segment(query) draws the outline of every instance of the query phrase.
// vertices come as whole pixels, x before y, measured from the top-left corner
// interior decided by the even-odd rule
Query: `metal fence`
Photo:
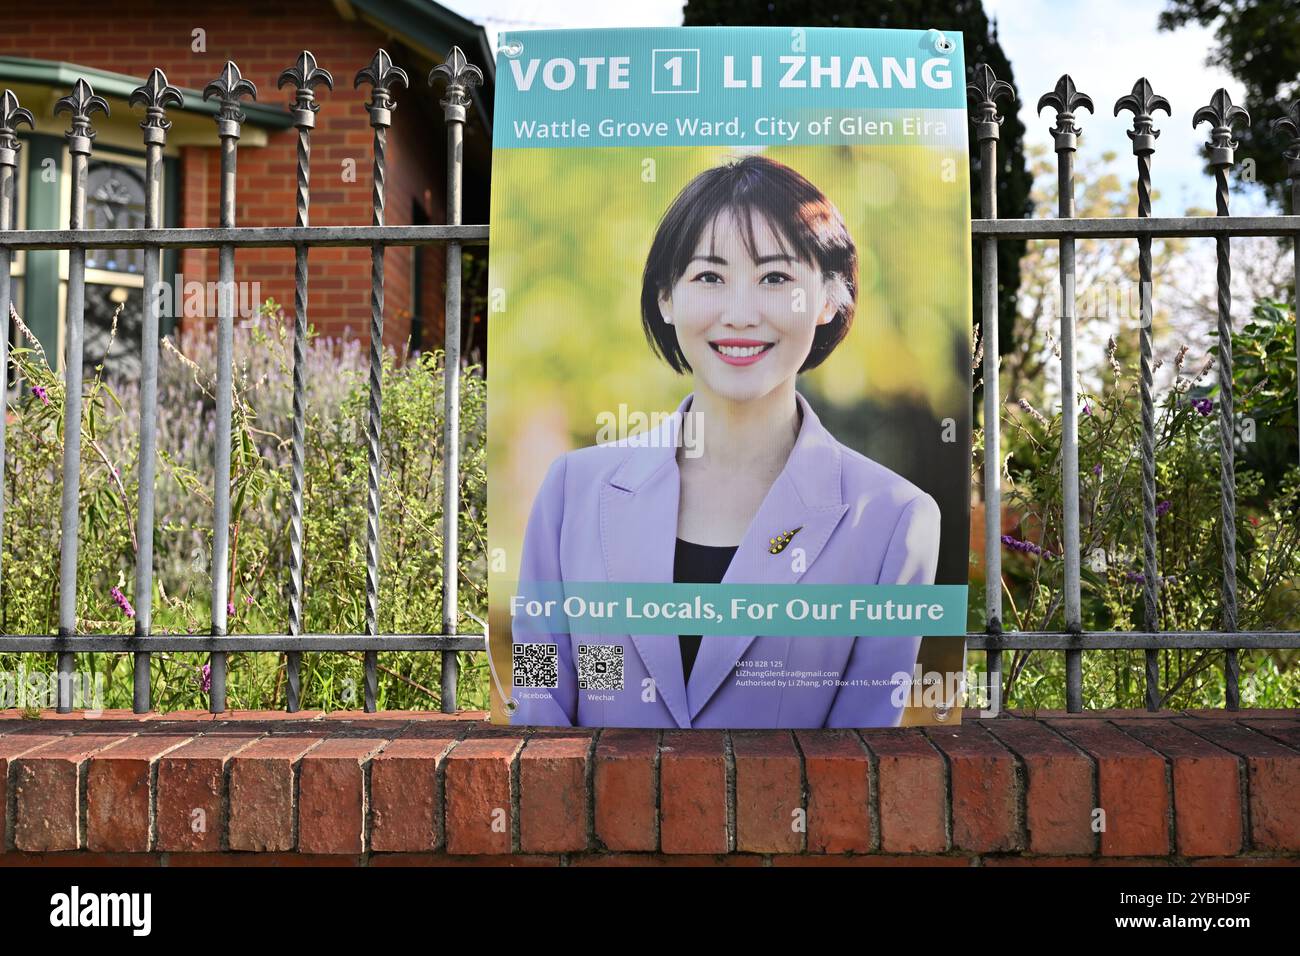
[[[488,226],[461,224],[462,138],[470,87],[483,77],[455,46],[427,80],[446,84],[442,105],[447,126],[447,224],[393,227],[384,225],[387,134],[397,89],[410,79],[382,49],[354,80],[372,91],[365,105],[373,132],[373,224],[368,227],[309,226],[310,146],[316,111],[314,88],[334,82],[307,51],[277,78],[295,92],[291,112],[298,135],[295,227],[235,226],[236,164],[244,98],[256,98],[256,88],[231,61],[202,93],[220,104],[215,118],[221,147],[220,223],[218,228],[161,228],[160,175],[170,107],[184,106],[182,95],[157,68],[129,99],[142,107],[147,184],[145,228],[92,230],[84,228],[86,171],[94,140],[93,115],[109,107],[82,78],[54,110],[71,113],[72,199],[68,230],[14,230],[17,125],[36,123],[9,90],[0,102],[0,315],[10,313],[12,252],[23,249],[68,250],[65,435],[80,427],[85,250],[104,248],[145,249],[144,287],[154,288],[162,248],[219,249],[217,409],[210,635],[151,634],[159,301],[147,294],[142,333],[139,500],[134,634],[86,635],[75,633],[80,464],[77,443],[64,443],[58,635],[0,635],[0,652],[58,652],[58,710],[71,711],[74,653],[134,653],[134,710],[150,710],[150,653],[177,650],[211,653],[211,712],[225,710],[226,654],[236,651],[286,652],[289,711],[300,708],[300,654],[305,651],[364,651],[365,710],[375,710],[379,651],[421,651],[442,654],[442,710],[456,711],[457,652],[485,650],[483,634],[457,634],[459,384],[461,246],[487,242]],[[1003,651],[1054,650],[1066,653],[1068,709],[1082,710],[1082,653],[1089,649],[1146,649],[1148,707],[1159,707],[1159,649],[1224,649],[1228,709],[1239,707],[1238,649],[1300,648],[1300,632],[1237,631],[1231,355],[1219,361],[1219,413],[1223,534],[1222,631],[1160,632],[1156,557],[1150,246],[1153,237],[1215,237],[1220,341],[1231,341],[1230,236],[1295,236],[1297,269],[1300,275],[1300,215],[1229,219],[1227,177],[1233,158],[1232,127],[1250,118],[1220,90],[1194,115],[1194,123],[1211,122],[1210,159],[1216,172],[1218,217],[1151,218],[1150,163],[1157,135],[1151,114],[1170,105],[1142,78],[1114,108],[1133,112],[1132,147],[1138,163],[1139,219],[1077,219],[1073,214],[1074,112],[1093,105],[1067,75],[1037,105],[1054,108],[1061,199],[1057,220],[998,220],[996,208],[998,101],[1013,99],[1013,88],[980,64],[968,89],[980,155],[982,218],[972,221],[983,264],[982,310],[984,379],[986,624],[984,630],[967,634],[968,646],[986,651],[990,677],[1000,681]],[[1140,269],[1145,619],[1142,631],[1084,632],[1081,624],[1077,406],[1075,379],[1074,242],[1094,238],[1137,238]],[[361,634],[302,634],[304,357],[309,295],[309,249],[322,246],[370,246],[372,260],[366,551],[366,632]],[[1065,632],[1007,632],[1002,627],[1000,532],[997,241],[1053,238],[1060,243]],[[388,246],[446,245],[444,490],[442,634],[378,634],[384,252]],[[227,621],[235,250],[262,246],[295,248],[295,300],[289,608],[285,634],[227,635]],[[1300,106],[1298,101],[1278,124],[1289,135],[1293,212],[1300,213]],[[7,339],[0,335],[0,365],[8,365]],[[0,461],[4,450],[4,419],[0,415]]]

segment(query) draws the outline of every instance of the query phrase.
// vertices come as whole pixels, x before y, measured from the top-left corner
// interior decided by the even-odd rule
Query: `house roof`
[[[484,80],[483,88],[470,87],[474,107],[490,136],[495,74],[495,59],[485,32],[481,26],[431,0],[332,0],[335,9],[345,20],[360,18],[399,38],[408,46],[427,56],[435,62],[441,62],[452,45],[460,46],[468,59],[483,72]]]

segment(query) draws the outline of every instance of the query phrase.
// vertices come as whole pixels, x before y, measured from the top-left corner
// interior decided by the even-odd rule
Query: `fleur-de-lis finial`
[[[1054,90],[1040,97],[1036,108],[1040,114],[1045,107],[1053,107],[1057,112],[1056,124],[1050,129],[1054,136],[1056,151],[1073,150],[1077,147],[1077,137],[1083,130],[1074,123],[1076,110],[1084,107],[1090,112],[1096,113],[1093,103],[1089,96],[1078,91],[1072,78],[1066,73],[1060,77],[1055,86]]]
[[[34,117],[30,111],[20,106],[17,96],[7,88],[0,99],[0,164],[11,166],[15,166],[17,162],[17,153],[20,147],[16,134],[18,124],[25,123],[34,130]]]
[[[447,121],[465,121],[466,109],[470,104],[469,87],[483,84],[483,75],[478,67],[470,63],[458,46],[453,46],[443,62],[432,69],[428,78],[429,85],[434,86],[436,77],[443,76],[446,81],[445,95],[441,101]]]
[[[1296,98],[1285,110],[1283,116],[1273,120],[1271,126],[1275,134],[1291,136],[1291,142],[1284,148],[1283,155],[1290,163],[1290,171],[1293,178],[1300,176],[1300,98]]]
[[[1250,119],[1248,112],[1243,108],[1233,104],[1227,90],[1220,87],[1212,96],[1209,104],[1198,109],[1193,116],[1194,129],[1203,122],[1210,122],[1212,126],[1210,141],[1207,145],[1211,166],[1231,166],[1234,161],[1234,150],[1238,144],[1232,138],[1233,126],[1239,121],[1249,125]]]
[[[215,96],[219,98],[220,104],[216,118],[220,138],[239,138],[241,124],[246,119],[239,103],[240,97],[245,96],[255,100],[257,95],[256,87],[252,82],[244,78],[234,61],[227,61],[220,74],[204,88],[203,97],[205,101]]]
[[[1163,109],[1167,115],[1172,115],[1169,102],[1162,96],[1154,93],[1150,82],[1143,76],[1134,85],[1131,92],[1117,100],[1114,109],[1114,115],[1118,116],[1122,110],[1127,109],[1134,113],[1133,129],[1126,131],[1133,145],[1134,155],[1149,155],[1155,151],[1155,141],[1161,133],[1153,128],[1153,114],[1158,109]]]
[[[975,100],[975,111],[972,116],[972,122],[976,123],[977,139],[997,139],[1004,117],[998,114],[997,101],[1005,98],[1014,104],[1016,92],[1010,83],[997,79],[989,65],[981,63],[974,67],[974,80],[967,84],[967,97]]]
[[[71,128],[65,133],[71,153],[89,155],[95,132],[91,124],[91,115],[98,110],[109,116],[109,106],[103,98],[95,95],[89,83],[83,79],[78,79],[74,85],[72,93],[59,99],[54,108],[54,116],[66,111],[71,113]]]
[[[296,88],[295,100],[291,107],[295,126],[309,129],[314,127],[315,115],[319,108],[312,89],[317,85],[324,84],[328,89],[333,90],[333,78],[329,72],[317,66],[317,61],[310,51],[302,51],[294,65],[280,73],[277,86],[282,88],[290,83]]]
[[[180,90],[169,85],[166,75],[160,69],[154,68],[145,83],[133,90],[129,98],[129,105],[142,105],[146,107],[146,114],[140,125],[144,132],[144,141],[146,145],[155,144],[162,145],[165,141],[166,131],[172,124],[165,116],[167,106],[183,107],[183,97]]]
[[[359,87],[363,82],[372,86],[371,99],[366,105],[370,115],[370,124],[374,127],[386,127],[391,125],[391,112],[396,105],[392,95],[392,87],[397,84],[409,89],[409,80],[405,71],[395,65],[387,52],[381,48],[376,53],[370,64],[357,73],[354,83],[354,89]]]

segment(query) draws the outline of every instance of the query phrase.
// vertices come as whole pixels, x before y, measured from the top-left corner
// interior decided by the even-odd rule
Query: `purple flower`
[[[1102,473],[1103,467],[1101,463],[1098,463],[1093,466],[1093,474],[1099,477]]]
[[[1083,414],[1091,416],[1092,412],[1089,404],[1085,403],[1083,407]]]
[[[1203,417],[1211,415],[1213,407],[1213,402],[1207,398],[1192,399],[1191,404],[1194,410]]]
[[[117,586],[111,588],[110,594],[127,618],[133,618],[135,615],[135,611],[129,601],[123,593]]]
[[[1166,500],[1161,502],[1157,505],[1155,514],[1157,518],[1162,517],[1172,509],[1172,501]]]
[[[250,595],[246,595],[245,600],[246,605],[252,605],[253,599]]]
[[[43,404],[48,405],[49,402],[46,389],[43,387],[38,385],[32,387],[32,393],[41,400]]]
[[[204,692],[211,692],[211,664],[204,664],[201,669],[201,690]]]
[[[227,615],[233,615],[235,611],[235,607],[233,602],[228,602],[227,607]]]
[[[1046,558],[1052,558],[1052,553],[1032,542],[1018,539],[1011,535],[1006,534],[1001,536],[1001,540],[1003,544],[1011,549],[1019,552],[1040,555]]]
[[[1126,579],[1132,582],[1139,583],[1145,583],[1145,574],[1138,572],[1127,571],[1125,574]]]

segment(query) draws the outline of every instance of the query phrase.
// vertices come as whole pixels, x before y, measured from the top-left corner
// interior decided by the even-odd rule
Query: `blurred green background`
[[[522,536],[535,493],[555,456],[596,442],[597,414],[628,410],[671,413],[692,387],[690,376],[678,376],[652,354],[643,335],[639,308],[642,268],[659,219],[691,177],[743,151],[721,147],[550,149],[497,150],[494,156],[489,331],[493,368],[488,380],[489,526],[494,606],[517,573]],[[843,214],[857,245],[860,265],[858,304],[852,332],[821,367],[800,377],[798,386],[838,440],[899,472],[932,494],[942,507],[944,526],[938,583],[966,583],[968,547],[971,308],[968,174],[965,147],[832,145],[752,148],[797,170],[826,193]],[[509,626],[494,614],[492,627]]]

